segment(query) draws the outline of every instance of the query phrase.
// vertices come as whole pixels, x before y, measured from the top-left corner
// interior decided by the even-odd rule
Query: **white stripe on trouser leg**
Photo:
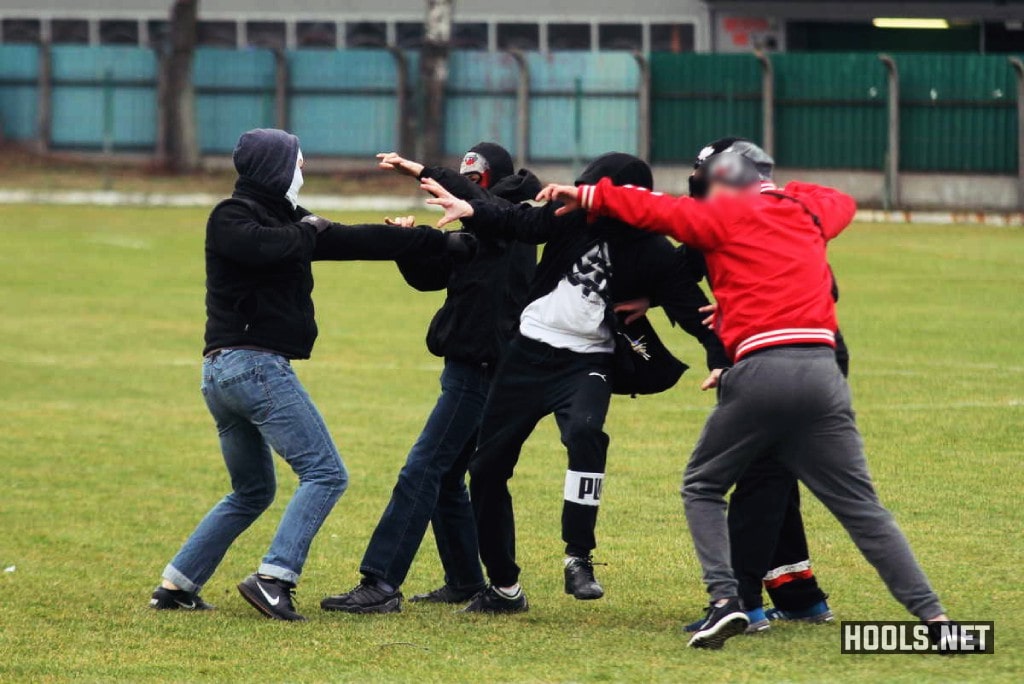
[[[568,470],[566,474],[564,490],[564,497],[565,501],[587,506],[599,506],[604,477],[604,473],[591,473]]]

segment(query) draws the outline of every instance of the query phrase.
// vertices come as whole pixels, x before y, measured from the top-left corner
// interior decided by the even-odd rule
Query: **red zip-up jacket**
[[[687,197],[673,197],[634,187],[618,187],[603,179],[598,184],[579,186],[577,198],[590,215],[610,216],[635,227],[668,235],[704,253],[718,308],[715,330],[734,362],[756,350],[774,346],[798,344],[822,344],[834,347],[837,324],[831,291],[833,279],[826,258],[826,243],[839,234],[853,219],[857,205],[851,197],[832,188],[794,181],[779,191],[770,183],[739,196],[719,196],[703,202]],[[789,199],[768,193],[781,193]]]

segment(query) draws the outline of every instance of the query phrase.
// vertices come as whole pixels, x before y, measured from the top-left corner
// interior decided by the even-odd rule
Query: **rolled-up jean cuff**
[[[190,592],[197,592],[201,587],[183,574],[172,565],[168,564],[165,568],[162,575],[163,579],[167,580],[183,590]]]
[[[267,576],[293,584],[297,584],[299,579],[300,574],[283,567],[271,564],[263,563],[258,570],[258,574]]]

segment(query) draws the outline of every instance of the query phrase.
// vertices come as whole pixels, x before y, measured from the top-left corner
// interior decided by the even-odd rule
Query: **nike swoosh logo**
[[[187,603],[182,602],[175,599],[176,604],[184,609],[193,610],[197,607],[194,601]]]
[[[272,606],[277,606],[280,600],[280,596],[277,597],[273,597],[269,594],[266,591],[259,583],[257,585],[260,591],[266,599],[268,603]]]
[[[600,378],[602,381],[607,382],[607,378],[606,375],[595,372],[591,372],[588,376],[594,376]]]

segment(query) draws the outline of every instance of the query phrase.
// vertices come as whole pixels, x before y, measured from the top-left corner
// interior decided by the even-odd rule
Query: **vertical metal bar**
[[[49,151],[52,138],[52,49],[50,43],[46,42],[39,45],[39,55],[37,81],[37,137],[39,153],[45,154]]]
[[[1016,74],[1017,90],[1018,146],[1018,208],[1024,212],[1024,61],[1018,57],[1010,57],[1009,61]]]
[[[526,56],[520,51],[515,49],[506,51],[516,62],[519,74],[516,99],[517,104],[516,123],[516,150],[517,164],[521,169],[528,164],[529,156],[530,96],[530,73]]]
[[[900,158],[900,114],[899,73],[897,65],[893,58],[885,53],[877,56],[887,70],[888,96],[888,147],[886,155],[885,173],[886,189],[885,197],[886,209],[898,208],[900,204],[900,184],[899,180]]]
[[[395,144],[398,152],[404,155],[411,154],[409,148],[411,139],[410,130],[415,125],[410,114],[408,105],[409,95],[409,72],[408,61],[404,52],[397,47],[391,46],[387,48],[395,60],[397,77],[396,84],[396,134]]]
[[[102,144],[103,154],[103,188],[110,191],[113,185],[112,168],[114,145],[114,80],[113,69],[108,66],[105,70],[103,76],[103,140]]]
[[[286,52],[280,49],[274,49],[275,67],[275,127],[284,130],[288,128],[289,120],[289,104],[290,76]]]
[[[583,133],[582,118],[583,90],[582,77],[576,77],[575,82],[574,95],[574,158],[573,160],[574,172],[578,172],[582,167],[582,137]]]
[[[775,135],[774,112],[775,107],[774,92],[774,69],[771,61],[767,54],[759,50],[754,53],[762,68],[762,148],[771,156],[775,156]]]
[[[649,62],[643,53],[637,51],[632,54],[638,65],[640,73],[640,81],[637,95],[638,101],[637,115],[638,119],[638,156],[645,161],[650,161],[651,139],[651,72]]]
[[[154,152],[156,164],[162,169],[167,165],[168,143],[167,117],[164,112],[167,106],[168,88],[168,72],[169,50],[166,45],[166,40],[152,46],[157,58],[156,97],[156,143]]]

